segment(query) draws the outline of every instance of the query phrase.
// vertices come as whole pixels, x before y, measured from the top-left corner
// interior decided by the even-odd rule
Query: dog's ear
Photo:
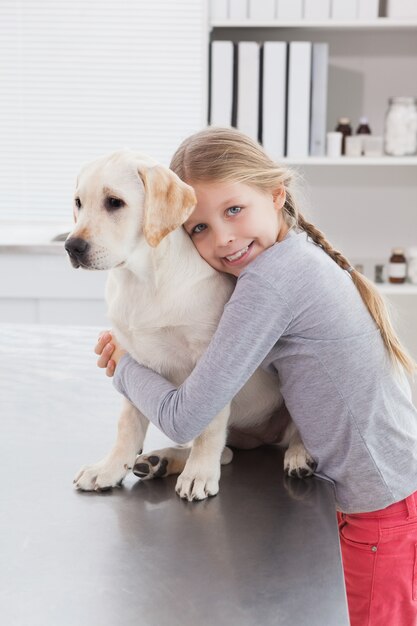
[[[150,246],[156,247],[163,238],[186,221],[194,209],[196,202],[194,190],[186,184],[172,171],[161,165],[156,165],[139,169],[139,175],[143,182],[145,189],[145,210],[143,231],[146,239]]]

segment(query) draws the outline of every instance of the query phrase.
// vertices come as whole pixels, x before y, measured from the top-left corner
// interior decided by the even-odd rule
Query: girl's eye
[[[206,227],[206,225],[204,224],[199,224],[195,226],[192,231],[192,234],[197,234],[203,231]]]
[[[242,208],[238,206],[234,206],[227,209],[226,212],[229,215],[235,215],[240,213],[242,209]]]
[[[77,198],[79,197],[75,198],[75,204],[78,209],[82,208],[81,207],[81,202],[79,198]]]

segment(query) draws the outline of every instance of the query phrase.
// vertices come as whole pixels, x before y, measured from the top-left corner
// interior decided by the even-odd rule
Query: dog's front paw
[[[295,444],[297,445],[290,446],[285,453],[284,460],[284,471],[289,476],[301,478],[305,478],[311,476],[314,472],[317,466],[316,462],[314,460],[309,454],[303,445],[304,444]]]
[[[142,455],[138,456],[133,467],[133,473],[143,480],[148,480],[154,478],[161,478],[168,475],[168,467],[169,459],[154,453],[150,455]]]
[[[178,478],[175,490],[180,497],[189,501],[196,500],[203,500],[210,496],[213,496],[217,494],[219,490],[220,471],[214,472],[203,472],[200,470],[195,472],[191,471],[186,467],[183,472]]]
[[[153,451],[147,454],[140,454],[135,460],[133,468],[133,473],[143,480],[148,480],[154,478],[162,478],[174,474],[180,474],[185,468],[190,452],[190,447],[169,447]]]
[[[84,466],[80,469],[73,482],[76,489],[84,491],[105,491],[121,485],[123,480],[130,468],[127,463],[103,461],[96,464]]]

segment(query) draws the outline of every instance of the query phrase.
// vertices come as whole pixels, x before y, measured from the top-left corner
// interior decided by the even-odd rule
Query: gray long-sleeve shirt
[[[198,436],[222,408],[232,399],[258,366],[279,374],[282,395],[309,452],[317,462],[317,474],[334,482],[338,507],[345,512],[363,512],[383,508],[407,496],[417,489],[417,412],[411,401],[408,383],[393,367],[378,330],[349,275],[303,233],[290,232],[285,239],[263,252],[242,272],[208,348],[189,377],[178,389],[160,375],[137,363],[127,354],[121,359],[115,372],[114,385],[152,422],[174,441],[184,443]]]

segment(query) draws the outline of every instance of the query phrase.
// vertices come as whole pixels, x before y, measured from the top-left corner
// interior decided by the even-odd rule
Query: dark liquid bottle
[[[356,132],[357,135],[369,135],[371,134],[371,130],[368,121],[369,120],[365,117],[361,117],[359,121],[359,125]],[[365,145],[364,138],[362,138],[362,142],[361,140],[362,146],[361,153],[364,154],[365,150]]]
[[[341,117],[338,121],[338,123],[335,129],[337,132],[341,132],[343,136],[342,139],[342,155],[346,154],[345,153],[345,149],[346,137],[352,135],[352,127],[351,127],[349,118],[345,117]]]
[[[368,121],[369,120],[365,117],[361,117],[359,120],[359,125],[356,131],[356,134],[371,134],[371,130]]]
[[[392,254],[389,260],[389,282],[391,283],[400,284],[404,283],[406,279],[407,271],[406,259],[404,255],[404,250],[400,248],[395,248],[392,250]]]

